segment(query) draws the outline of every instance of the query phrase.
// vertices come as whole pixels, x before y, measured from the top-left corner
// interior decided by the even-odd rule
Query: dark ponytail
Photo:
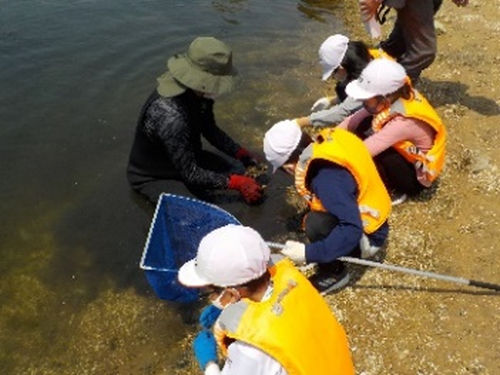
[[[347,74],[346,78],[342,81],[337,83],[336,88],[335,86],[336,93],[340,101],[344,101],[347,96],[345,92],[346,85],[359,77],[362,71],[372,59],[372,57],[366,44],[361,41],[350,41],[343,59],[340,65],[346,70]]]
[[[307,133],[303,131],[301,137],[301,138],[298,144],[287,160],[284,164],[291,163],[295,163],[298,161],[301,154],[304,150],[307,147],[313,142],[312,137]]]

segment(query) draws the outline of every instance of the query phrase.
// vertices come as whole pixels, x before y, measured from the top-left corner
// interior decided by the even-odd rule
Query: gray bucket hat
[[[165,73],[157,79],[158,83],[157,91],[161,96],[172,97],[180,94],[188,88],[197,91],[213,94],[222,94],[231,91],[238,83],[237,71],[232,64],[232,51],[224,42],[212,37],[197,37],[190,45],[188,51],[184,54],[179,54],[175,55],[168,60],[167,64],[169,71]]]

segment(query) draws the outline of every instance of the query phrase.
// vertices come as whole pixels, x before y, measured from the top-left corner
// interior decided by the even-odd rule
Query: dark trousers
[[[394,191],[412,196],[416,195],[422,191],[425,187],[419,182],[416,176],[416,172],[414,166],[405,159],[392,146],[386,150],[373,158],[375,164],[379,174],[386,188],[389,192]],[[373,117],[369,116],[362,121],[356,129],[355,134],[363,140],[372,134],[371,123]]]
[[[319,241],[327,237],[331,232],[339,223],[338,218],[335,216],[327,212],[309,211],[304,218],[304,225],[305,233],[309,241],[312,242]],[[333,262],[318,264],[318,269],[322,272],[337,274],[341,272],[344,266],[341,261],[335,260]],[[361,251],[358,245],[347,255],[353,257],[360,257]]]
[[[436,14],[439,10],[443,2],[443,0],[433,0],[433,6],[434,14]]]
[[[439,8],[441,0],[407,0],[404,6],[397,10],[397,17],[394,27],[389,36],[386,40],[380,43],[381,48],[390,55],[397,59],[403,65],[412,81],[416,84],[422,71],[431,65],[435,58],[437,51],[437,43],[436,32],[434,26],[434,14]]]
[[[412,163],[410,163],[392,147],[379,154],[373,158],[381,179],[389,192],[394,191],[412,196],[419,194],[425,187],[417,180],[415,168]]]
[[[153,180],[145,182],[139,185],[133,186],[134,190],[148,199],[151,203],[156,204],[161,193],[167,193],[189,197],[198,199],[217,204],[217,200],[220,194],[213,190],[204,189],[184,183],[183,181],[175,179],[165,179],[163,180]],[[222,156],[209,151],[203,150],[202,157],[198,160],[198,164],[201,168],[224,174],[240,174],[244,173],[244,168],[237,164]]]

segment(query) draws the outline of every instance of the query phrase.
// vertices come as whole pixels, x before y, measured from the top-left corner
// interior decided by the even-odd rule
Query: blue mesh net
[[[150,228],[147,240],[141,260],[140,267],[145,271],[148,281],[159,298],[171,301],[182,302],[190,302],[198,299],[198,293],[196,289],[187,288],[178,283],[177,278],[178,269],[187,261],[195,257],[199,243],[204,236],[213,230],[228,224],[241,224],[234,216],[214,205],[194,199],[170,194],[162,194],[159,199]]]

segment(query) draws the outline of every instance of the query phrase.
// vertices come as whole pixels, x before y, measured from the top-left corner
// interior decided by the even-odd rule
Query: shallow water
[[[183,349],[193,328],[183,323],[177,307],[156,298],[138,265],[154,208],[131,193],[125,178],[125,169],[139,109],[165,67],[167,58],[174,53],[183,52],[194,37],[204,35],[216,36],[233,47],[235,64],[244,79],[238,90],[216,102],[216,113],[220,126],[250,148],[259,151],[263,132],[276,121],[305,113],[318,94],[310,92],[312,86],[320,87],[317,48],[326,36],[342,30],[337,9],[331,1],[247,0],[183,1],[40,0],[36,1],[6,0],[0,4],[0,136],[3,141],[0,150],[1,195],[0,260],[0,374],[170,374],[189,369],[188,357]],[[227,207],[242,223],[253,226],[270,239],[286,231],[286,218],[295,211],[284,201],[287,177],[278,174],[269,186],[267,202],[259,208],[235,205]]]

